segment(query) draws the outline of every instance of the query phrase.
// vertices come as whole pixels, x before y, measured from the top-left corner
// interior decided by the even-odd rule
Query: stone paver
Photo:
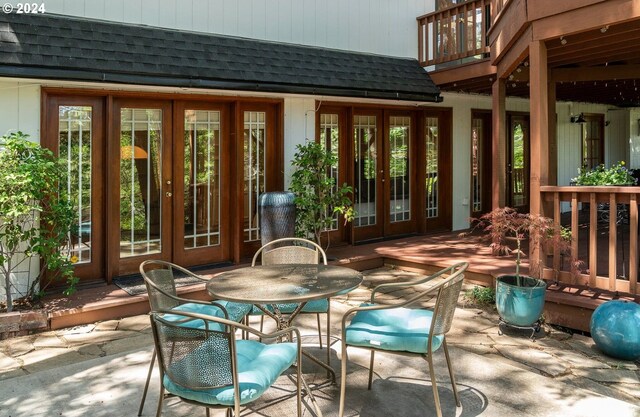
[[[3,353],[0,353],[0,369],[4,371],[11,371],[20,368],[21,364],[21,362],[14,358]]]
[[[33,373],[56,368],[65,365],[85,360],[85,358],[77,352],[71,349],[63,348],[64,349],[46,348],[33,351],[19,357],[23,363],[22,368],[29,373]]]
[[[36,335],[34,342],[33,343],[34,348],[38,349],[50,347],[53,348],[59,348],[66,347],[66,342],[60,338],[56,333],[52,332],[48,332]]]
[[[525,365],[538,370],[544,374],[552,377],[556,377],[567,373],[569,368],[563,364],[550,354],[545,352],[532,349],[523,349],[519,347],[513,347],[502,345],[500,345],[495,347],[501,355]]]
[[[148,315],[138,315],[140,316],[127,317],[120,320],[117,329],[122,331],[126,330],[131,331],[137,331],[150,330],[150,323]]]
[[[112,331],[118,329],[118,328],[120,324],[120,320],[107,320],[109,321],[100,322],[96,324],[95,329],[97,331]]]
[[[613,383],[636,384],[640,385],[640,379],[637,373],[634,371],[623,369],[574,369],[573,373],[578,376],[584,377],[597,382]]]

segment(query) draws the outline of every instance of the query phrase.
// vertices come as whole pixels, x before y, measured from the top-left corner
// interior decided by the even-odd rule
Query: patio
[[[456,410],[441,351],[434,356],[444,416],[603,416],[640,417],[640,363],[615,360],[602,355],[594,348],[591,338],[547,328],[532,342],[522,333],[498,334],[496,313],[470,307],[461,294],[452,329],[448,336],[453,363],[463,407]],[[147,316],[141,315],[0,341],[0,416],[91,416],[135,415],[143,386],[151,353],[152,340]],[[418,359],[378,354],[375,374],[372,391],[366,391],[368,356],[365,350],[349,349],[349,375],[347,393],[347,416],[432,415],[434,409],[426,363]],[[347,296],[333,300],[332,334],[337,335],[342,312],[366,299],[372,285],[415,273],[387,267],[367,271],[364,285]],[[295,414],[295,400],[289,396],[294,386],[289,378],[281,377],[265,397],[244,411],[243,415],[286,416]],[[307,382],[316,387],[314,391],[324,416],[337,415],[339,386],[327,383],[324,372],[303,361],[303,371]],[[163,416],[204,413],[177,400],[166,400]],[[154,376],[143,415],[154,415],[157,398],[157,376]],[[304,334],[313,335],[315,331],[314,317],[301,317],[299,324]],[[339,370],[339,340],[333,346],[332,367]],[[314,415],[308,403],[304,405],[304,415]],[[310,347],[311,352],[322,358],[325,353]],[[407,294],[396,292],[388,295],[392,299]],[[308,345],[316,344],[316,338],[309,336]],[[212,415],[223,415],[222,411],[214,411]]]

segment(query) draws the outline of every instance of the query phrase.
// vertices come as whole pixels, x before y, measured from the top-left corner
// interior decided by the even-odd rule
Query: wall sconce
[[[570,118],[570,122],[573,123],[586,123],[586,120],[583,113],[581,113],[577,116],[571,116]]]

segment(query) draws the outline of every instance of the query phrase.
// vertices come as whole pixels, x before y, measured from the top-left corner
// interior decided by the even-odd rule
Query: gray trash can
[[[294,194],[290,192],[281,191],[283,192],[267,192],[260,195],[258,203],[260,219],[261,239],[261,244],[264,245],[269,242],[276,239],[295,236],[295,211]]]

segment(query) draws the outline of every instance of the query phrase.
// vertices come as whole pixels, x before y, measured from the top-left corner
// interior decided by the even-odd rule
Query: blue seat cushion
[[[319,300],[313,300],[306,303],[301,312],[308,313],[327,313],[329,306],[329,299],[321,299]],[[283,304],[276,304],[280,311],[285,314],[291,314],[298,307],[299,303],[285,303]],[[264,314],[260,309],[253,305],[250,315],[260,315]],[[267,309],[270,311],[273,311],[273,307],[271,305],[267,305]]]
[[[401,308],[392,308],[394,309],[362,311],[357,312],[346,330],[346,345],[375,348],[383,350],[427,353],[427,343],[433,312],[429,310]],[[437,350],[442,343],[443,335],[433,337],[432,350]]]
[[[257,341],[247,340],[237,340],[236,345],[237,362],[240,399],[240,403],[245,404],[255,400],[267,390],[285,370],[295,363],[297,356],[297,344],[291,343],[263,344]],[[169,392],[183,398],[212,405],[234,406],[234,390],[232,385],[208,390],[192,390],[174,383],[166,373],[163,382],[165,389]],[[188,361],[186,367],[196,367],[207,366],[211,358],[203,354],[204,349],[196,349],[185,357],[182,361]],[[182,362],[179,366],[185,366]]]

